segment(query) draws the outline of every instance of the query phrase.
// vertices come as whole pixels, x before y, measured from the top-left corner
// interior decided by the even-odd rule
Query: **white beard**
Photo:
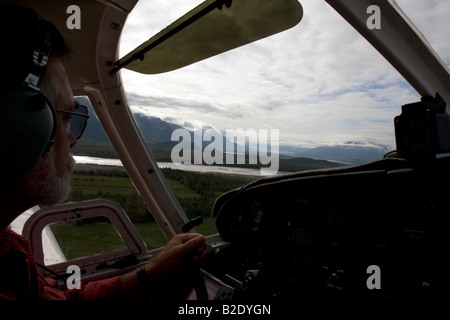
[[[73,157],[69,154],[67,161],[65,170],[62,176],[58,176],[54,163],[54,154],[51,149],[27,175],[24,177],[22,186],[25,196],[36,204],[43,207],[56,204],[66,200],[70,192],[71,178],[75,162]]]

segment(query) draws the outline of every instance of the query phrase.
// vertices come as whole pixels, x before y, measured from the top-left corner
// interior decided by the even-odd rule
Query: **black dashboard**
[[[320,300],[325,299],[393,300],[408,298],[432,297],[446,287],[446,259],[448,248],[447,224],[450,208],[448,180],[450,176],[450,159],[444,158],[421,164],[395,158],[378,161],[365,165],[328,170],[319,170],[262,179],[226,194],[217,199],[213,212],[220,235],[229,245],[215,252],[206,262],[205,269],[235,290],[233,299],[275,301],[298,299]]]

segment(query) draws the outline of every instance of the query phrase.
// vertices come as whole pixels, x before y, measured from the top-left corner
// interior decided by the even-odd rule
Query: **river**
[[[169,168],[188,171],[201,172],[210,172],[228,174],[235,174],[253,176],[261,176],[260,169],[254,169],[226,166],[202,165],[177,164],[170,162],[156,162],[160,168]],[[85,156],[74,156],[77,163],[88,164],[106,165],[115,166],[122,166],[122,162],[118,159],[109,159],[93,157]]]

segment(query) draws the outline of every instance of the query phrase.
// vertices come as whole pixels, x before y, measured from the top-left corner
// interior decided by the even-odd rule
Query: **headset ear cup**
[[[41,157],[48,151],[55,133],[56,123],[56,115],[53,107],[46,97],[39,91],[25,85],[10,88],[2,93],[2,97],[0,109],[0,148],[2,152],[0,159],[1,170],[0,177],[9,179],[13,179],[24,175],[30,171],[36,164]]]

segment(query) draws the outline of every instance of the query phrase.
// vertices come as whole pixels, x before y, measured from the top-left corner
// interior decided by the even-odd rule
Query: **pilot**
[[[188,270],[194,270],[204,254],[205,238],[198,234],[184,234],[173,237],[162,251],[149,263],[137,270],[124,275],[83,284],[81,288],[63,291],[55,287],[55,281],[43,277],[38,270],[28,240],[9,229],[10,223],[24,211],[36,205],[49,206],[65,200],[69,192],[71,175],[75,162],[69,150],[76,144],[84,128],[86,116],[72,114],[76,107],[63,62],[71,52],[54,25],[38,16],[34,11],[23,7],[1,3],[0,8],[0,27],[2,46],[0,57],[2,64],[0,91],[0,146],[1,152],[0,159],[0,193],[2,208],[0,215],[0,299],[46,300],[61,299],[131,299],[151,296],[156,299],[160,293],[180,289],[177,279]]]

